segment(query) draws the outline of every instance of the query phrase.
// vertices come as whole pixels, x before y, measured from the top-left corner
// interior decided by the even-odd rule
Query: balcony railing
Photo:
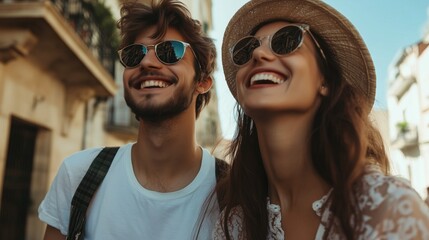
[[[116,31],[116,25],[110,13],[108,9],[103,5],[102,1],[92,0],[51,0],[61,13],[69,22],[79,36],[86,44],[93,54],[113,76],[119,75],[115,73],[118,66],[115,67],[117,60],[116,50],[118,41],[114,31]],[[116,94],[108,103],[108,108],[106,130],[119,134],[124,140],[133,139],[137,132],[138,127],[138,123],[133,114],[126,105],[121,94]],[[99,14],[105,14],[102,16]],[[108,23],[106,27],[106,22]]]
[[[102,29],[102,23],[107,20],[114,22],[114,19],[105,19],[111,17],[111,15],[98,16],[100,11],[95,8],[103,8],[101,11],[107,12],[104,4],[97,1],[83,0],[50,0],[57,7],[59,11],[68,21],[96,58],[98,58],[107,71],[114,75],[114,63],[116,60],[116,48],[115,44],[117,41],[114,34],[115,29]]]

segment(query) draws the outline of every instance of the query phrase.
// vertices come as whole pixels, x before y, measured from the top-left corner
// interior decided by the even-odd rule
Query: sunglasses
[[[142,60],[147,54],[150,48],[154,48],[156,57],[159,61],[166,65],[170,65],[175,64],[184,57],[187,47],[191,47],[189,43],[184,42],[177,40],[168,40],[152,45],[146,45],[137,43],[129,45],[125,47],[118,51],[119,59],[123,66],[127,68],[133,68],[138,66]],[[195,59],[196,57],[194,53]]]
[[[294,52],[301,47],[304,40],[304,33],[307,32],[311,37],[318,48],[322,56],[322,58],[326,60],[325,54],[316,40],[309,30],[309,26],[305,24],[291,24],[280,29],[273,34],[268,36],[258,38],[254,36],[247,36],[237,41],[230,50],[233,63],[238,66],[244,65],[250,61],[253,55],[253,51],[257,48],[262,45],[262,40],[268,37],[269,44],[271,51],[275,54],[280,56],[284,56],[290,54]]]

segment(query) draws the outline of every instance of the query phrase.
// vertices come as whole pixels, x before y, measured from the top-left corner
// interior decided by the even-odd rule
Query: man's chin
[[[183,106],[178,106],[172,107],[171,105],[168,107],[164,106],[160,106],[156,108],[144,108],[146,109],[140,108],[130,107],[132,112],[136,115],[136,117],[140,120],[151,122],[161,122],[166,121],[173,118],[177,116],[187,109],[187,107]]]
[[[126,95],[125,98],[126,103],[131,110],[136,116],[140,120],[152,122],[157,122],[164,121],[168,120],[177,116],[183,112],[191,106],[192,101],[192,97],[187,97],[186,95],[182,95],[174,101],[169,101],[165,103],[160,103],[162,104],[147,106],[149,105],[143,106],[139,105],[130,99]]]

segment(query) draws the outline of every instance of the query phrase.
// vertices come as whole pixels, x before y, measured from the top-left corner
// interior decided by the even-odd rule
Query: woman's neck
[[[300,117],[289,116],[284,118],[266,119],[262,122],[255,121],[258,133],[258,137],[261,154],[267,174],[269,187],[269,196],[272,202],[280,205],[284,209],[296,208],[300,203],[304,203],[303,199],[312,199],[316,200],[325,194],[330,188],[315,170],[312,160],[310,145],[312,118],[306,118],[301,115]]]

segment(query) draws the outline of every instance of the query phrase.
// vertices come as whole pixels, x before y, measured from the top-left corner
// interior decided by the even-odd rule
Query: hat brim
[[[245,36],[249,35],[254,28],[264,23],[276,20],[283,20],[294,23],[304,23],[310,25],[310,31],[314,33],[325,41],[330,49],[332,55],[329,59],[336,62],[339,68],[342,79],[347,81],[353,86],[366,95],[369,105],[372,106],[375,98],[376,78],[373,62],[366,46],[362,38],[351,22],[335,9],[319,0],[252,0],[247,3],[237,11],[230,21],[225,31],[222,46],[222,61],[225,77],[230,90],[233,96],[237,99],[236,86],[236,81],[235,79],[238,67],[233,64],[230,54],[230,48],[240,39]]]

